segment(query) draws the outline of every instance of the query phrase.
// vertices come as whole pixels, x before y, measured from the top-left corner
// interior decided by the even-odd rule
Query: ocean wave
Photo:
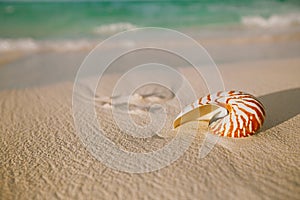
[[[122,22],[124,23],[118,23],[108,24],[97,27],[94,29],[94,33],[99,34],[111,34],[132,29],[137,28],[137,26],[133,24],[126,22]]]
[[[251,26],[265,28],[279,27],[298,26],[300,25],[300,13],[292,13],[294,14],[278,15],[273,15],[268,18],[266,18],[259,16],[246,16],[242,18],[242,24],[246,25],[247,26]]]
[[[15,39],[17,40],[9,39],[0,39],[0,52],[15,51],[15,50],[26,51],[35,51],[39,49],[39,46],[34,40],[30,39]]]
[[[74,40],[52,41],[42,41],[36,40],[29,38],[24,38],[20,39],[0,39],[0,53],[10,52],[15,51],[29,52],[48,51],[64,52],[69,51],[74,51],[87,50],[91,49],[96,45],[96,41],[80,40]]]

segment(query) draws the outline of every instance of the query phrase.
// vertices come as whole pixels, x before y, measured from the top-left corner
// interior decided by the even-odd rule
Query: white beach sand
[[[273,57],[222,63],[218,65],[227,90],[237,89],[251,93],[258,97],[266,107],[267,117],[265,124],[261,131],[252,137],[241,139],[222,138],[205,159],[198,159],[199,147],[204,139],[205,123],[192,122],[182,126],[182,130],[187,134],[191,131],[200,130],[189,149],[178,160],[166,167],[150,173],[133,174],[112,170],[94,158],[81,142],[76,132],[72,112],[72,93],[74,76],[86,52],[62,55],[66,64],[58,66],[60,57],[55,54],[50,54],[22,58],[13,63],[5,61],[6,65],[0,66],[2,74],[0,96],[0,199],[193,199],[300,199],[300,122],[300,108],[299,104],[300,92],[300,57],[293,55],[280,57],[277,51],[273,51]],[[170,139],[155,136],[147,139],[139,139],[123,134],[113,121],[110,110],[101,105],[97,110],[99,124],[108,132],[107,136],[117,144],[128,151],[139,152],[155,151],[165,145]],[[196,89],[197,97],[208,94],[205,85],[193,85],[199,81],[190,67],[179,69]],[[104,88],[97,94],[99,98],[108,98],[112,86],[121,74],[111,73],[103,77]],[[217,49],[213,44],[207,43],[207,47],[218,60],[229,60],[225,51],[226,44]],[[169,106],[168,119],[170,124],[181,109],[178,108]],[[172,96],[161,103],[165,104],[175,100]],[[144,123],[137,113],[134,119],[140,123]],[[267,49],[272,46],[272,41],[263,46]],[[53,64],[53,69],[40,67],[44,64],[48,67]],[[276,45],[286,46],[280,40]],[[293,41],[288,44],[293,46]]]

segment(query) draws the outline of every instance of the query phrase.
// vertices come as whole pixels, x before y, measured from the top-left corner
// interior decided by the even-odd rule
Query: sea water
[[[180,30],[190,28],[201,28],[235,26],[249,26],[265,28],[280,26],[288,26],[300,24],[300,1],[294,0],[250,0],[246,1],[234,0],[227,1],[217,0],[188,1],[180,0],[169,0],[131,1],[127,0],[121,1],[110,0],[100,1],[71,1],[61,0],[29,1],[20,0],[18,1],[8,1],[0,1],[0,39],[11,39],[30,38],[35,40],[46,39],[64,39],[93,38],[106,37],[115,33],[137,27],[145,27],[145,26],[170,28]]]

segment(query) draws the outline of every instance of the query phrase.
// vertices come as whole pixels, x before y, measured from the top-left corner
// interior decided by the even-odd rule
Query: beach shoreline
[[[238,0],[225,1],[86,1],[52,0],[42,1],[4,0],[0,6],[0,199],[293,199],[298,200],[300,195],[300,137],[300,105],[300,5],[298,0],[275,1],[263,0],[242,1]],[[197,106],[198,99],[204,96],[213,100],[215,92],[234,90],[252,94],[257,100],[243,99],[247,102],[238,103],[229,108],[201,107],[198,111],[209,112],[211,120],[191,121],[175,128],[177,115]],[[211,134],[214,124],[222,120],[226,123],[223,129],[238,130],[236,136],[245,136],[262,123],[254,120],[264,116],[263,107],[267,116],[262,127],[254,136],[242,138],[221,137]],[[233,116],[226,122],[231,109],[242,117]],[[237,127],[242,124],[250,127]],[[226,135],[235,136],[227,131]],[[246,125],[247,117],[251,121]]]

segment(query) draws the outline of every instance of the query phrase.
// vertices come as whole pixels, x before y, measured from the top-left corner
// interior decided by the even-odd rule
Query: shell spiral
[[[226,116],[216,120],[209,125],[210,132],[221,136],[236,137],[246,137],[253,134],[259,130],[262,126],[264,122],[265,116],[265,111],[263,105],[253,96],[249,94],[239,91],[231,91],[227,92],[219,92],[213,95],[208,95],[205,97],[199,99],[199,105],[210,104],[216,104],[227,109],[228,113]]]
[[[260,101],[250,94],[239,91],[228,91],[226,92],[218,92],[214,94],[203,97],[199,99],[190,105],[185,108],[184,112],[180,114],[178,118],[174,122],[174,128],[186,122],[193,120],[203,120],[203,112],[204,112],[207,117],[207,113],[211,114],[209,118],[204,120],[209,120],[209,132],[220,136],[240,138],[238,137],[246,137],[252,135],[259,130],[262,126],[264,122],[265,118],[265,112],[264,107]],[[210,108],[208,112],[207,110],[208,105],[214,108]],[[194,113],[197,111],[197,114]]]

